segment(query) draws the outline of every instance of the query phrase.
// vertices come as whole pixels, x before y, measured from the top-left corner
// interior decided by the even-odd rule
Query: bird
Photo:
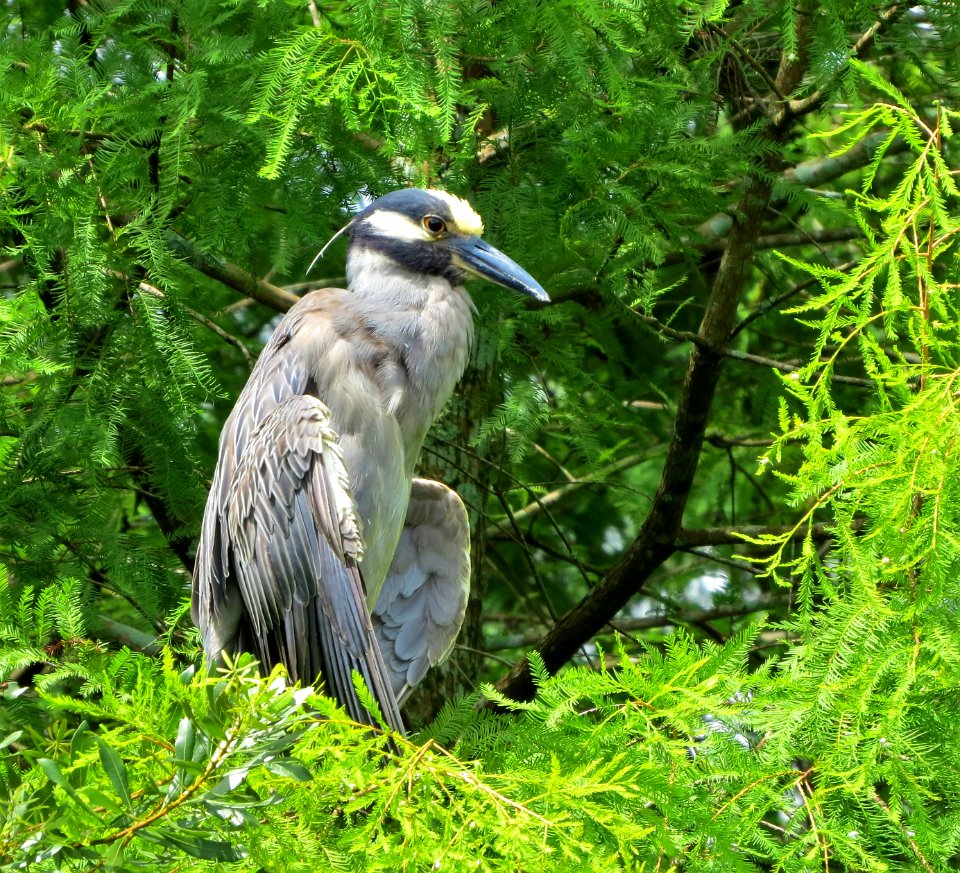
[[[437,189],[405,188],[387,193],[363,208],[339,233],[347,232],[347,288],[324,288],[304,294],[277,324],[224,425],[197,549],[190,609],[209,662],[215,663],[226,653],[252,652],[265,672],[282,663],[291,682],[321,683],[357,723],[377,725],[355,689],[353,673],[361,675],[386,727],[404,733],[400,705],[430,667],[450,654],[465,613],[470,574],[470,534],[466,508],[455,492],[442,483],[415,477],[417,462],[426,434],[465,370],[473,338],[475,306],[463,283],[475,276],[544,302],[550,299],[543,287],[517,263],[482,239],[483,222],[466,200]]]

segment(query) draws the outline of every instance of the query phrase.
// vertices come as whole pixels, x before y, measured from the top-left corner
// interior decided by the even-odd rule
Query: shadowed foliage
[[[32,869],[467,870],[625,870],[956,870],[960,821],[958,475],[957,148],[960,12],[954,1],[912,6],[868,0],[593,0],[544,3],[405,0],[316,3],[107,0],[95,3],[38,1],[0,6],[0,693],[0,864]],[[344,284],[342,239],[304,280],[315,253],[368,199],[405,185],[437,186],[469,199],[485,221],[486,237],[540,280],[555,303],[537,309],[490,285],[473,286],[478,332],[467,375],[423,448],[422,474],[454,486],[471,512],[474,575],[466,625],[450,662],[430,675],[405,708],[420,733],[391,739],[353,723],[326,698],[257,677],[249,659],[206,679],[187,609],[193,556],[221,426],[280,313],[308,288]]]

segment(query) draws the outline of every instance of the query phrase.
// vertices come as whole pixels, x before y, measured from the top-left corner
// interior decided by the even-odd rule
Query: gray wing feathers
[[[457,494],[439,482],[415,478],[404,528],[388,574],[372,616],[374,627],[396,697],[401,703],[429,668],[449,655],[461,626],[469,594],[470,562],[469,526],[466,509]]]
[[[223,649],[236,650],[237,635],[241,632],[244,607],[234,579],[230,578],[230,537],[227,527],[228,498],[239,461],[245,454],[247,440],[269,413],[283,398],[306,393],[309,381],[308,371],[281,352],[302,319],[295,306],[281,323],[268,343],[234,409],[226,421],[220,443],[218,463],[207,501],[197,553],[192,598],[192,617],[202,632],[205,651],[217,657]]]
[[[236,580],[249,623],[254,650],[265,667],[281,661],[292,679],[310,683],[322,674],[328,692],[342,702],[354,719],[370,722],[354,691],[351,672],[359,671],[391,727],[402,732],[402,721],[373,633],[358,564],[362,554],[359,527],[346,472],[325,405],[312,396],[294,396],[279,403],[249,435],[225,500],[230,576]]]

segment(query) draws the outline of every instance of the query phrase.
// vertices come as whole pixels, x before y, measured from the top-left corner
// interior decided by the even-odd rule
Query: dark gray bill
[[[500,251],[476,236],[450,238],[448,244],[453,252],[454,262],[462,269],[509,289],[529,295],[542,302],[550,302],[548,294],[534,278],[515,262]]]

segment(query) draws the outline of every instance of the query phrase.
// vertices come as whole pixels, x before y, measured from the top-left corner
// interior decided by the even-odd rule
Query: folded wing
[[[301,395],[285,399],[265,416],[246,441],[230,483],[219,527],[231,577],[239,590],[242,612],[235,648],[254,651],[264,666],[283,663],[292,679],[312,683],[321,675],[328,693],[337,698],[356,721],[372,722],[353,688],[352,671],[359,672],[379,705],[388,725],[399,732],[404,729],[395,696],[374,635],[358,563],[362,555],[360,529],[348,478],[326,406],[315,397]]]
[[[372,615],[374,628],[394,693],[401,703],[431,667],[449,655],[462,624],[469,592],[470,566],[469,524],[466,509],[457,494],[439,482],[414,478],[405,525],[384,585]]]

